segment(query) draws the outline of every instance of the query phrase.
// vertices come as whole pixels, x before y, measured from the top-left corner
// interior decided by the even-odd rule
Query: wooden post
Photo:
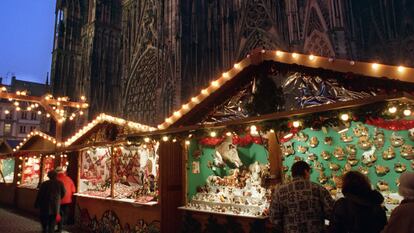
[[[111,198],[114,198],[114,192],[115,176],[115,168],[114,149],[115,149],[112,144],[110,148],[111,160],[111,185],[110,194]]]
[[[188,160],[189,146],[191,145],[185,145],[185,140],[183,141],[182,142],[182,155],[183,157],[182,168],[181,168],[183,172],[182,182],[183,188],[183,199],[182,199],[184,203],[182,204],[187,205],[188,201],[187,197],[188,189],[188,184],[187,186],[188,180],[187,168],[188,166]]]
[[[78,157],[77,173],[77,187],[76,185],[77,192],[80,192],[79,188],[80,186],[80,177],[81,169],[80,171],[82,164],[83,166],[82,161],[82,151],[78,151],[80,152],[76,152]]]
[[[269,146],[268,144],[269,152],[269,158],[271,181],[271,185],[274,185],[282,182],[283,175],[282,168],[283,167],[282,160],[282,155],[280,146],[279,142],[276,137],[276,135],[274,131],[272,131],[268,133],[268,140]]]

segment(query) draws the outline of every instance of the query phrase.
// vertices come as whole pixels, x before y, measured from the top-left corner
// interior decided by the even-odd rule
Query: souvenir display
[[[92,148],[86,151],[83,151],[81,155],[81,164],[79,185],[78,189],[79,193],[93,196],[104,197],[110,197],[111,174],[110,176],[111,166],[111,153],[110,148],[102,147],[97,148]]]
[[[13,183],[14,177],[15,159],[13,158],[9,158],[5,159],[0,159],[0,169],[1,174],[0,179],[0,183]]]
[[[318,138],[314,136],[310,138],[309,145],[311,148],[315,148],[319,143]]]
[[[406,171],[406,165],[402,163],[399,162],[394,165],[394,169],[397,173],[401,173]]]
[[[111,193],[111,155],[113,156],[115,173],[114,176],[114,198],[117,199],[127,200],[139,203],[146,203],[152,201],[157,201],[158,189],[157,179],[158,177],[158,156],[157,152],[158,148],[158,143],[148,143],[138,146],[129,145],[127,146],[114,147],[112,153],[110,148],[100,147],[87,150],[82,153],[81,161],[81,171],[80,178],[79,193],[92,196],[105,197],[110,197]]]
[[[22,178],[21,183],[19,187],[31,188],[35,189],[38,185],[40,180],[40,158],[36,157],[29,157],[24,159],[22,170]]]
[[[332,137],[325,137],[324,140],[324,144],[328,145],[332,145],[333,140]]]
[[[401,146],[400,151],[401,156],[406,159],[411,160],[409,159],[414,159],[414,150],[413,146],[406,144],[405,144]]]
[[[345,153],[342,147],[337,146],[336,148],[335,146],[335,149],[333,153],[334,157],[338,159],[339,160],[343,160],[345,157]]]
[[[390,139],[391,141],[391,145],[395,147],[399,147],[403,145],[405,140],[404,139],[403,137],[398,135],[394,132],[393,132]]]
[[[119,147],[114,152],[114,164],[116,172],[115,177],[114,197],[121,199],[134,199],[135,202],[144,203],[157,200],[157,194],[158,186],[157,182],[158,166],[158,143],[146,143],[145,145],[137,146],[127,146]]]
[[[258,217],[267,215],[271,197],[271,191],[263,186],[265,178],[269,176],[269,165],[267,159],[267,151],[263,146],[256,144],[251,144],[246,147],[239,147],[232,143],[231,136],[227,139],[215,146],[207,146],[202,148],[202,154],[200,158],[200,173],[196,174],[187,171],[188,189],[188,202],[185,207],[188,209],[213,212],[218,212],[226,214],[235,214],[243,216]],[[292,153],[287,151],[293,148],[293,144],[284,144],[285,151],[284,155]],[[190,145],[189,154],[191,154],[193,149],[198,147],[197,143],[194,139]],[[286,173],[290,167],[283,166],[283,169]],[[194,160],[189,156],[189,164]],[[218,156],[224,159],[217,159]]]
[[[329,160],[331,156],[331,154],[327,151],[322,151],[321,156],[324,160]]]
[[[353,141],[353,137],[351,136],[346,135],[346,133],[344,132],[340,134],[340,137],[341,141],[345,142],[346,143],[352,142]]]
[[[367,150],[371,148],[372,144],[369,138],[370,137],[366,135],[362,135],[358,140],[358,144],[359,148],[364,149],[362,150]]]
[[[377,129],[379,128],[375,128],[374,131],[374,144],[376,147],[377,148],[382,148],[385,142],[385,138],[384,131],[382,130]]]
[[[390,160],[394,158],[395,158],[396,154],[393,147],[389,147],[388,149],[383,151],[382,156],[384,160]]]

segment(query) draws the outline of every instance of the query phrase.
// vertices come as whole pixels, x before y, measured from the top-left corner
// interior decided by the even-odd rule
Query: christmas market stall
[[[111,232],[125,231],[130,232],[156,232],[160,230],[161,208],[160,204],[159,173],[159,142],[147,139],[139,143],[126,140],[126,135],[139,132],[156,130],[148,126],[103,114],[102,114],[65,142],[65,152],[69,158],[78,158],[76,203],[78,212],[77,222],[83,229],[98,232],[109,230]]]
[[[14,183],[15,175],[15,158],[12,154],[12,148],[6,140],[0,142],[0,191],[1,189],[0,196],[0,203],[4,205],[12,205],[14,200],[14,195],[16,187]]]
[[[412,94],[414,83],[409,78],[414,72],[413,68],[389,66],[381,64],[350,61],[279,51],[258,51],[253,52],[195,96],[158,126],[160,130],[151,134],[175,139],[186,146],[184,170],[186,174],[183,180],[185,192],[181,209],[184,216],[183,232],[235,232],[262,232],[269,228],[266,222],[272,185],[289,180],[289,169],[294,161],[307,160],[313,167],[312,180],[323,184],[335,198],[340,196],[340,176],[348,170],[359,170],[370,177],[373,186],[383,192],[389,208],[399,202],[400,197],[396,194],[397,180],[401,172],[412,169],[412,142],[410,138],[413,133]],[[134,140],[142,140],[143,134],[136,134]]]
[[[58,163],[58,159],[55,154],[57,147],[57,143],[56,139],[49,135],[39,131],[33,131],[24,138],[22,142],[13,149],[15,158],[16,158],[17,174],[15,184],[16,182],[17,187],[15,195],[15,203],[16,207],[25,210],[29,212],[36,213],[34,206],[35,199],[38,191],[38,187],[40,183],[47,180],[47,173],[52,170],[54,170]]]

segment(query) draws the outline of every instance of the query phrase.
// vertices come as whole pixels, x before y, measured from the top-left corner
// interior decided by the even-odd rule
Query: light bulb
[[[217,135],[218,134],[214,131],[210,132],[210,134],[211,137],[216,137]]]
[[[340,117],[342,121],[348,121],[349,119],[349,115],[345,113],[343,115],[342,113]]]
[[[294,121],[293,123],[293,127],[298,128],[300,125],[300,121]]]
[[[412,112],[411,111],[410,109],[405,109],[403,112],[404,115],[406,116],[410,116]]]
[[[397,108],[394,106],[390,107],[388,110],[391,114],[392,112],[392,114],[397,112]]]

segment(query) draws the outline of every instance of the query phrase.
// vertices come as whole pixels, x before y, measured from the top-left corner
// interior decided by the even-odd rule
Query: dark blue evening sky
[[[53,43],[54,20],[55,4],[56,0],[0,0],[0,77],[7,78],[6,82],[10,82],[12,74],[15,74],[17,78],[30,81],[39,82],[45,82],[47,72],[50,72],[51,62],[51,55]]]

